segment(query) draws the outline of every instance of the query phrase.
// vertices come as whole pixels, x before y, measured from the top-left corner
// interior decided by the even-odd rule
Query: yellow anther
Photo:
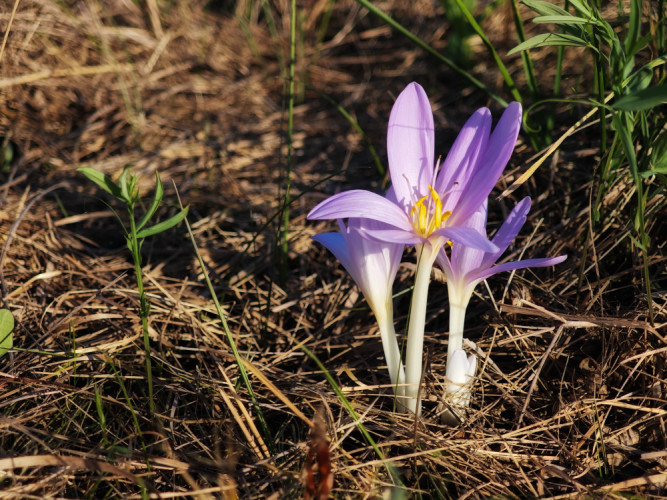
[[[431,185],[428,185],[429,194],[422,197],[411,207],[410,215],[413,219],[413,223],[416,231],[423,236],[427,237],[435,231],[443,227],[444,224],[451,214],[449,211],[443,213],[443,204],[440,196]]]
[[[432,197],[435,202],[434,213],[434,224],[436,228],[440,227],[443,221],[442,216],[442,202],[440,197],[437,192],[433,188],[433,187],[429,185],[429,189]]]

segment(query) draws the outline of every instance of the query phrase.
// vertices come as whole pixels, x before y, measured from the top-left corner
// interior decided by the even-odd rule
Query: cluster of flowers
[[[447,409],[443,421],[456,422],[469,402],[477,365],[476,356],[467,356],[462,347],[465,311],[476,285],[495,273],[527,267],[548,266],[562,262],[567,256],[519,261],[495,265],[523,226],[530,207],[530,198],[525,198],[517,204],[491,241],[487,238],[486,227],[489,195],[511,156],[520,127],[522,111],[519,103],[510,103],[492,133],[490,111],[485,108],[477,110],[463,127],[442,165],[434,159],[434,126],[432,110],[426,94],[421,86],[413,82],[397,97],[388,124],[387,151],[392,185],[385,196],[362,190],[346,191],[331,197],[317,205],[308,215],[310,220],[337,219],[341,232],[320,234],[313,237],[337,257],[357,283],[377,320],[391,380],[400,409],[420,414],[419,385],[422,372],[423,343],[428,290],[432,267],[436,263],[446,275],[450,307],[450,327],[446,370],[445,399]],[[406,244],[416,248],[417,264],[410,312],[404,368],[393,322],[392,286]]]

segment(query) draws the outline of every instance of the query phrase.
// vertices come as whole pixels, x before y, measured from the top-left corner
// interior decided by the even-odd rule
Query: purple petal
[[[376,220],[406,231],[413,231],[412,223],[406,213],[398,206],[380,195],[365,190],[352,190],[337,194],[323,201],[310,211],[307,218],[316,220],[346,218],[364,218]]]
[[[473,277],[476,280],[483,280],[495,274],[506,271],[510,271],[518,269],[533,267],[546,267],[558,264],[566,260],[567,255],[562,255],[557,257],[545,258],[529,259],[504,263],[490,268]]]
[[[484,151],[488,142],[491,125],[491,114],[487,108],[480,108],[470,117],[459,133],[442,166],[434,187],[436,191],[442,195],[449,193],[447,205],[454,206],[459,198],[460,192],[467,183],[469,176],[479,160],[480,153]]]
[[[423,88],[418,84],[413,82],[406,87],[398,97],[392,109],[389,121],[387,137],[387,151],[392,185],[400,205],[406,207],[422,195],[427,193],[427,186],[432,180],[434,165],[434,126],[432,110],[427,96]]]
[[[530,197],[526,197],[516,205],[494,237],[492,241],[498,247],[498,251],[485,257],[483,267],[489,267],[494,264],[514,240],[526,221],[526,217],[530,209],[531,203]]]
[[[386,275],[392,284],[397,272],[401,259],[405,245],[401,242],[397,243],[392,241],[390,242],[369,239],[365,233],[366,230],[371,230],[387,228],[386,225],[370,219],[350,219],[348,225],[347,236],[346,240],[351,258],[368,264],[371,256],[380,255],[376,259],[382,268],[382,274],[374,273],[370,275],[378,277]]]
[[[459,223],[468,217],[490,193],[500,177],[513,151],[521,124],[522,108],[518,102],[512,102],[506,109],[491,135],[488,145],[475,171],[471,174],[470,179],[461,196],[461,203],[452,215],[452,223]]]
[[[354,269],[344,237],[341,233],[329,232],[331,233],[323,233],[312,236],[312,239],[326,247],[341,263],[350,274],[355,275],[350,269]]]
[[[463,227],[450,227],[438,230],[433,233],[447,238],[453,242],[487,252],[497,252],[497,247],[483,235],[474,229]]]
[[[382,242],[391,244],[412,245],[420,244],[425,242],[425,239],[416,234],[414,230],[408,231],[397,229],[387,228],[364,228],[361,231],[365,237],[378,242]]]
[[[446,276],[448,280],[454,279],[452,266],[449,258],[447,255],[446,251],[443,247],[438,253],[436,257],[436,264],[442,269]]]
[[[451,254],[451,263],[457,276],[466,276],[470,273],[479,270],[483,268],[482,263],[486,255],[490,255],[486,251],[470,246],[456,243],[452,245]],[[468,219],[463,227],[466,227],[473,230],[486,241],[489,241],[486,237],[486,223],[488,203],[485,201],[477,211]],[[490,265],[496,261],[492,261]]]

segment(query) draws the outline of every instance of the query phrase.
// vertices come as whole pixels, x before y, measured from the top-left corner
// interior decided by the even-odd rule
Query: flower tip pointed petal
[[[389,163],[389,169],[396,196],[400,204],[405,205],[411,201],[415,194],[414,189],[420,197],[426,190],[426,186],[431,180],[434,158],[434,126],[433,115],[430,103],[424,90],[419,84],[412,82],[399,95],[394,104],[390,115],[387,136],[387,152]]]
[[[487,253],[494,253],[499,250],[497,245],[492,242],[485,236],[474,229],[466,227],[449,227],[435,232],[436,233],[464,246],[483,251]]]
[[[521,103],[517,101],[512,101],[507,107],[503,115],[506,113],[513,119],[520,119],[522,115],[522,107]]]

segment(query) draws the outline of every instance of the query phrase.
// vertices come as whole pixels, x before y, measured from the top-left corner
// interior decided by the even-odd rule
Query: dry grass
[[[656,325],[647,324],[647,302],[629,235],[629,178],[618,178],[605,194],[603,223],[593,226],[593,242],[582,265],[582,250],[588,230],[593,166],[597,160],[594,135],[583,131],[568,139],[556,158],[508,199],[492,203],[493,225],[520,196],[533,195],[534,209],[511,257],[569,254],[569,260],[555,268],[495,277],[470,303],[467,331],[482,361],[470,419],[458,429],[442,428],[435,413],[444,378],[447,335],[445,285],[433,283],[426,338],[425,411],[421,420],[394,414],[377,330],[355,286],[334,259],[309,237],[332,226],[305,222],[306,211],[327,195],[352,186],[379,189],[381,184],[365,145],[346,120],[318,92],[329,94],[357,119],[382,157],[386,121],[395,95],[412,79],[425,84],[434,104],[440,149],[445,148],[470,110],[490,102],[351,2],[336,3],[324,43],[315,42],[327,1],[304,1],[297,84],[302,97],[295,110],[292,223],[287,281],[279,284],[275,245],[285,161],[281,60],[286,57],[289,26],[284,2],[273,3],[277,35],[267,27],[266,16],[255,2],[209,2],[222,7],[206,9],[205,2],[22,2],[13,20],[0,68],[0,133],[13,157],[0,175],[1,280],[3,304],[16,316],[15,351],[0,359],[0,463],[2,498],[83,497],[140,497],[143,491],[156,497],[299,498],[310,485],[303,468],[326,441],[334,475],[333,498],[376,498],[395,482],[386,466],[391,464],[413,496],[464,498],[503,497],[575,498],[667,495],[667,402],[665,376],[667,317],[664,196],[651,201]],[[74,170],[87,165],[114,176],[129,163],[148,185],[157,169],[165,183],[173,180],[190,211],[193,230],[248,368],[270,435],[264,434],[249,400],[183,227],[144,244],[158,412],[151,417],[147,405],[138,296],[122,235],[105,197]],[[399,8],[400,1],[380,4],[436,48],[444,48],[446,27],[429,1]],[[386,458],[381,461],[302,344],[315,353],[333,376]],[[502,8],[487,23],[499,51],[514,45]],[[525,169],[532,151],[521,142],[497,193]],[[500,88],[490,62],[480,62],[473,71],[491,87]],[[413,268],[403,263],[395,291],[408,288]],[[174,190],[168,184],[163,218],[177,210]],[[398,326],[404,325],[409,294],[397,298]],[[564,111],[561,130],[576,121]],[[8,8],[0,16],[5,28],[11,18]],[[320,432],[309,436],[313,418]],[[580,74],[567,80],[575,88]]]

